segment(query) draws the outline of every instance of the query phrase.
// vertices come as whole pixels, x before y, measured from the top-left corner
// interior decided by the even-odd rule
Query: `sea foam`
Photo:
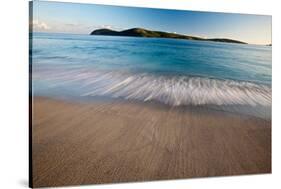
[[[183,76],[174,76],[160,75],[145,73],[135,73],[115,71],[101,71],[84,69],[62,70],[45,69],[44,71],[35,71],[33,77],[33,78],[48,81],[49,85],[53,87],[76,88],[76,90],[81,91],[79,96],[106,96],[114,98],[119,98],[143,101],[155,101],[174,106],[187,105],[249,105],[254,106],[258,105],[267,106],[271,106],[271,86],[249,82],[229,80],[223,80],[203,77]]]

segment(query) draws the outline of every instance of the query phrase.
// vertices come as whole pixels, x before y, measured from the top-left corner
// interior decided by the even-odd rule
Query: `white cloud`
[[[91,30],[96,29],[105,29],[118,30],[118,31],[126,29],[126,28],[119,27],[112,25],[95,25],[91,27],[90,26]]]
[[[43,31],[46,30],[50,30],[51,29],[50,26],[49,26],[44,22],[38,20],[34,20],[33,23],[33,28],[36,30],[42,31],[43,29]]]
[[[124,28],[114,26],[114,25],[105,24],[103,25],[93,25],[75,22],[70,23],[66,23],[55,21],[52,22],[48,21],[49,22],[38,20],[40,19],[34,19],[31,25],[33,27],[33,31],[38,32],[47,32],[66,33],[71,33],[84,34],[88,34],[94,30],[103,28],[120,31],[120,30],[124,30]]]
[[[110,25],[102,25],[101,28],[111,29],[114,28]]]

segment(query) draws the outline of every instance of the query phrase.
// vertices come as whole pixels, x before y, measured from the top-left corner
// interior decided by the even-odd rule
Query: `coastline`
[[[120,101],[82,103],[35,96],[33,100],[33,123],[32,127],[34,187],[45,186],[53,186],[108,183],[188,178],[212,176],[219,176],[264,173],[271,173],[271,120],[263,119],[245,115],[241,115],[209,109],[191,107],[187,108],[180,107],[162,108],[155,105]]]

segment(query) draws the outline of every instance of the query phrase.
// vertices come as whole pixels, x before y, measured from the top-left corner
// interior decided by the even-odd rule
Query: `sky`
[[[190,11],[159,9],[112,6],[104,5],[69,3],[65,3],[42,1],[33,1],[33,31],[38,32],[66,33],[83,34],[88,34],[95,29],[106,28],[118,31],[138,27],[153,30],[170,32],[207,38],[228,38],[243,41],[252,44],[271,44],[271,16],[259,15],[222,13]]]

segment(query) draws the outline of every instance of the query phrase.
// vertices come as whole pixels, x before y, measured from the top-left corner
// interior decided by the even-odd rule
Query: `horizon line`
[[[118,31],[118,32],[131,29],[137,28],[142,29],[149,30],[149,29],[139,27],[135,27],[119,30],[110,29],[101,27],[102,28],[95,29],[88,33],[78,33],[66,32],[62,32],[56,31],[58,32],[41,31],[32,31],[28,33],[42,33],[59,34],[64,34],[81,35],[90,35],[91,32],[97,30],[101,29],[105,29],[113,31]],[[260,44],[250,43],[242,41],[235,39],[224,37],[214,37],[210,38],[202,37],[198,35],[191,35],[179,33],[175,32],[175,35],[176,34],[188,36],[195,37],[199,37],[205,39],[227,39],[240,41],[246,43],[243,45],[250,45],[267,46],[272,46],[272,43],[266,43]],[[152,31],[164,32],[169,33],[174,33],[174,32],[170,32],[155,30],[150,30]],[[186,39],[184,40],[190,40],[195,41],[197,40],[190,39]],[[131,37],[129,36],[121,36],[124,37]],[[156,37],[150,37],[153,38],[158,38]],[[105,35],[100,35],[103,36],[107,36]],[[171,39],[173,39],[172,37]],[[176,37],[175,39],[177,39]]]

